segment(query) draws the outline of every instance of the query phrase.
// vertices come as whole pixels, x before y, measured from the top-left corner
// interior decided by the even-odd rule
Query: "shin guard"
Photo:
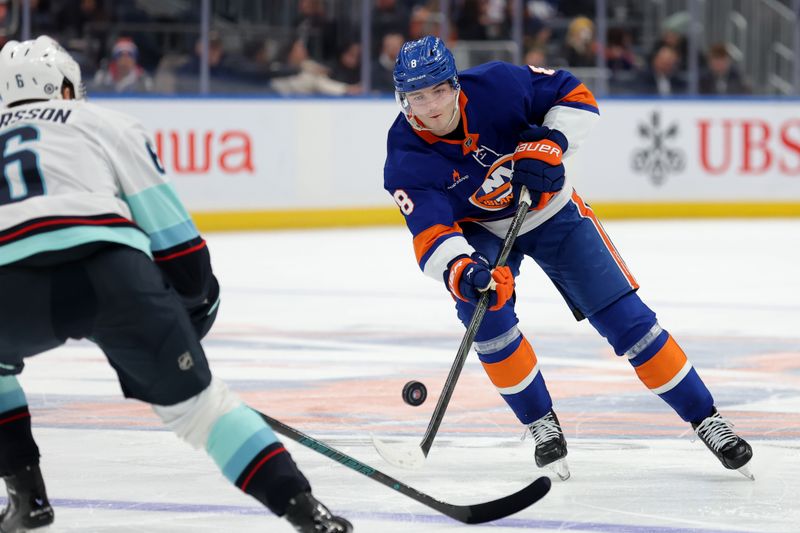
[[[489,378],[520,421],[524,424],[529,424],[547,414],[552,406],[552,401],[538,366],[537,358],[530,344],[515,325],[512,329],[493,339],[475,343],[479,358]]]
[[[31,419],[25,395],[18,382],[14,376],[0,376],[0,476],[6,476],[25,467],[39,464],[39,450],[33,438],[31,428]]]
[[[713,404],[713,398],[682,350],[672,337],[657,322],[655,313],[646,306],[635,293],[630,293],[589,318],[593,326],[609,341],[617,355],[625,355],[643,383],[676,411],[679,416],[687,422],[701,420],[710,414]]]
[[[171,406],[153,406],[154,410],[177,435],[196,448],[204,447],[226,478],[244,492],[254,497],[277,515],[282,517],[291,498],[310,489],[308,482],[272,430],[261,417],[245,405],[230,391],[224,383],[215,378],[207,388],[192,398]]]

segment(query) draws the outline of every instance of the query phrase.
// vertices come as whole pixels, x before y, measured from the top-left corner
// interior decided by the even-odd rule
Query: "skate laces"
[[[552,440],[557,439],[561,437],[561,428],[554,418],[551,411],[539,419],[528,425],[523,435],[521,440],[525,439],[529,433],[533,438],[536,445]]]
[[[695,433],[715,451],[719,451],[727,445],[736,443],[739,438],[732,429],[733,423],[728,420],[717,413],[705,418],[695,429]]]

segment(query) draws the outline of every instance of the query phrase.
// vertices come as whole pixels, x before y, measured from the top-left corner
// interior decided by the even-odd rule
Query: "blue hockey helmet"
[[[427,36],[417,40],[404,43],[398,55],[393,72],[394,85],[397,93],[402,94],[415,91],[438,84],[444,81],[450,81],[454,89],[459,89],[458,78],[454,56],[441,39],[433,36]]]

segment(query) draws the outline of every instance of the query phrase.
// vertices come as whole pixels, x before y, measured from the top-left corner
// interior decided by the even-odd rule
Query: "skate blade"
[[[751,472],[748,464],[746,464],[741,467],[737,469],[737,471],[749,479],[753,481],[755,480],[754,476]]]
[[[561,481],[565,481],[569,479],[571,474],[567,463],[565,459],[560,459],[546,466],[546,468],[556,474]]]

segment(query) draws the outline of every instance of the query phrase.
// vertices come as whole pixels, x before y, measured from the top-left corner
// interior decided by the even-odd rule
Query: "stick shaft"
[[[463,367],[476,335],[487,309],[490,296],[489,291],[485,291],[480,299],[460,345],[427,429],[420,446],[425,456],[427,456],[437,433]],[[531,203],[530,194],[523,185],[520,189],[520,197],[517,210],[504,239],[501,250],[496,259],[493,268],[505,265],[512,248]]]
[[[541,477],[516,493],[493,500],[472,505],[457,505],[441,501],[406,484],[314,438],[263,413],[256,411],[276,432],[328,458],[392,489],[455,520],[469,524],[485,523],[509,516],[526,508],[539,500],[547,494],[550,488],[549,478]]]

